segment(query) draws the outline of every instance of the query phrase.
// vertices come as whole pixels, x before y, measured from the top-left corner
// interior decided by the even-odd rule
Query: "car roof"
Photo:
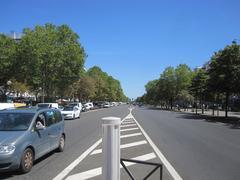
[[[13,113],[35,113],[39,110],[36,108],[10,108],[12,109],[8,108],[10,109],[5,109],[0,111],[0,113],[5,113],[7,112],[10,113],[8,112]]]
[[[24,107],[25,108],[12,108],[1,110],[0,109],[0,113],[6,113],[6,112],[10,113],[8,112],[13,113],[33,113],[35,114],[36,112],[45,111],[50,109],[56,111],[57,111],[56,109],[52,108],[42,108],[32,107],[28,108]]]

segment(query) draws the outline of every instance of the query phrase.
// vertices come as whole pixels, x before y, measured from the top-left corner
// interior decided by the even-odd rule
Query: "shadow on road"
[[[232,129],[240,129],[240,118],[238,117],[230,117],[226,118],[224,117],[220,117],[209,115],[203,114],[195,114],[187,112],[177,111],[172,110],[168,109],[163,109],[155,107],[147,107],[141,110],[155,110],[160,111],[158,110],[165,111],[169,111],[174,112],[178,114],[177,118],[180,118],[194,120],[205,120],[206,122],[215,123],[219,123],[217,122],[223,123],[227,126]],[[240,114],[240,112],[236,112],[233,114]]]
[[[219,123],[217,122],[223,123],[227,126],[228,126],[232,129],[240,129],[240,118],[236,117],[229,117],[227,118],[223,117],[219,117],[208,115],[194,114],[190,114],[182,112],[177,112],[179,116],[176,118],[181,118],[195,120],[205,120],[206,122],[215,123]]]

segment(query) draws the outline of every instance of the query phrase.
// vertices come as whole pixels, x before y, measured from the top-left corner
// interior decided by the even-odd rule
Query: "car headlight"
[[[0,154],[4,154],[13,153],[15,150],[15,146],[13,145],[0,145]]]

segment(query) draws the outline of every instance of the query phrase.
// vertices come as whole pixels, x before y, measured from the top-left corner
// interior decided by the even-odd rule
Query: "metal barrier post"
[[[102,118],[103,141],[103,168],[102,170],[103,180],[120,180],[120,129],[121,119],[117,117],[104,117],[106,118]]]

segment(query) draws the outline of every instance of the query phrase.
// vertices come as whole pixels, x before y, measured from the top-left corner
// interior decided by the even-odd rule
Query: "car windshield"
[[[0,131],[23,131],[28,129],[32,119],[34,115],[33,113],[0,113]]]
[[[68,106],[70,107],[66,107],[62,110],[67,111],[73,111],[74,106],[73,108],[73,106]]]

